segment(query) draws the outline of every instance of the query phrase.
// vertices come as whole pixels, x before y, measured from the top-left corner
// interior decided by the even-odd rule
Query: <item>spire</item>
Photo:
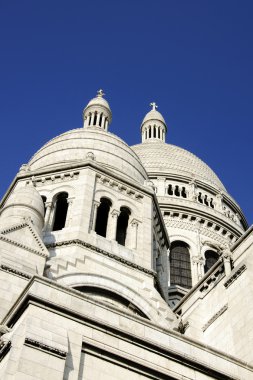
[[[112,115],[110,107],[108,103],[103,97],[105,94],[102,89],[99,89],[95,98],[91,99],[91,100],[87,105],[83,111],[83,127],[86,128],[93,128],[95,127],[100,128],[106,131],[108,130],[108,127],[111,122],[112,118]]]
[[[146,115],[143,120],[141,127],[142,138],[142,142],[148,141],[157,142],[155,141],[160,141],[165,142],[165,136],[167,131],[167,127],[164,119],[160,112],[157,111],[158,106],[155,102],[151,102],[150,105],[153,108]]]

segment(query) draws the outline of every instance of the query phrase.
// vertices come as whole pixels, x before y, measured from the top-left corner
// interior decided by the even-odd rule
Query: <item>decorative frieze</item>
[[[33,339],[29,338],[25,338],[25,345],[48,353],[52,355],[56,356],[62,359],[66,359],[67,353],[67,352],[54,347],[48,345]]]
[[[209,319],[207,323],[202,327],[203,332],[218,318],[228,309],[228,304],[225,304],[218,312],[213,315],[211,319]]]
[[[31,183],[36,187],[44,186],[45,185],[74,180],[78,179],[79,175],[79,171],[71,171],[73,172],[68,172],[56,174],[54,175],[42,176],[38,177],[34,176],[27,180],[26,183],[27,185]]]
[[[237,237],[231,233],[219,226],[218,224],[202,219],[199,221],[196,217],[183,213],[175,213],[172,215],[164,217],[166,228],[178,228],[191,231],[196,231],[196,227],[198,226],[199,232],[203,235],[215,240],[223,246],[229,239],[233,244],[237,239]]]
[[[230,276],[225,282],[224,284],[225,288],[228,288],[236,279],[237,281],[237,279],[247,268],[245,263],[243,264],[237,269],[235,268],[232,272]]]
[[[104,175],[98,174],[97,173],[97,178],[99,183],[101,183],[106,186],[109,187],[113,188],[127,196],[131,198],[133,198],[137,200],[141,200],[143,197],[143,195],[138,192],[137,192],[132,188],[131,188],[124,184],[124,185],[113,179]]]

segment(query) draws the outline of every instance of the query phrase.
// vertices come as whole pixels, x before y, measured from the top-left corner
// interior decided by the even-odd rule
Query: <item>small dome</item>
[[[153,109],[147,113],[142,122],[142,126],[145,122],[149,121],[154,120],[156,120],[160,121],[164,124],[166,124],[164,119],[160,112],[156,111],[158,110]]]
[[[41,197],[37,190],[32,186],[26,186],[15,190],[9,197],[3,207],[1,211],[0,217],[0,224],[4,226],[13,224],[21,222],[26,218],[30,218],[34,224],[39,233],[43,227],[44,219],[44,205]]]
[[[109,104],[106,99],[105,100],[102,96],[98,96],[90,100],[86,107],[85,108],[85,109],[89,107],[90,106],[102,106],[108,108],[110,111],[110,108]]]

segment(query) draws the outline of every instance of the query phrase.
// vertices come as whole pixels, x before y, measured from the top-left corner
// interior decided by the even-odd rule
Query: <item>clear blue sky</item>
[[[148,110],[150,101],[156,101],[168,124],[167,142],[180,146],[191,151],[204,160],[218,175],[230,193],[241,206],[250,224],[253,222],[252,180],[253,68],[253,1],[212,0],[109,0],[83,1],[49,0],[0,0],[0,109],[1,143],[0,153],[1,171],[0,194],[2,196],[22,163],[26,163],[35,151],[51,138],[65,131],[82,126],[81,114],[83,108],[100,87],[104,89],[113,113],[112,131],[121,137],[130,145],[140,142],[140,122]]]

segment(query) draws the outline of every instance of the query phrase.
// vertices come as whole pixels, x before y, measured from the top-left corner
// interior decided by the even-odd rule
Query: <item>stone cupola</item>
[[[106,131],[108,131],[108,127],[110,124],[112,120],[112,113],[110,107],[108,103],[103,97],[104,95],[103,90],[99,90],[98,92],[97,90],[97,96],[90,101],[84,109],[83,112],[83,127],[86,128],[90,128],[97,127],[102,129]]]
[[[165,136],[167,131],[167,127],[164,119],[160,112],[156,110],[158,107],[155,102],[150,103],[150,105],[152,107],[151,111],[147,113],[142,122],[141,126],[142,142],[149,141],[161,141],[165,142]]]

